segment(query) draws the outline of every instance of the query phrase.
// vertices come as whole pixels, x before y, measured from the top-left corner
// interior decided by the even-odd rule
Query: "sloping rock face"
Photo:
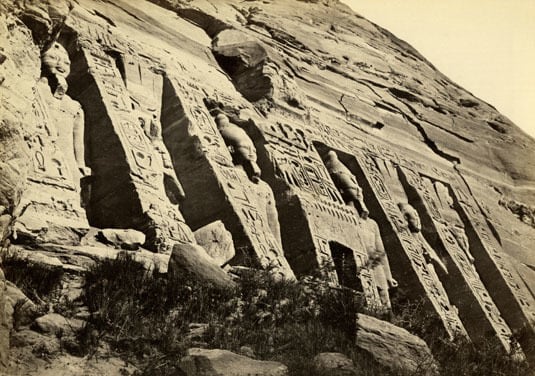
[[[368,353],[375,361],[385,366],[411,373],[430,375],[438,375],[438,368],[426,343],[421,339],[411,334],[405,330],[389,323],[363,314],[358,314],[358,326],[356,342],[357,348]]]
[[[535,358],[535,256],[529,250],[535,239],[535,230],[514,208],[535,206],[535,142],[501,114],[448,79],[408,44],[349,10],[339,2],[206,0],[102,1],[80,0],[33,2],[3,1],[0,5],[0,37],[5,40],[0,51],[1,130],[0,135],[0,232],[22,248],[46,247],[74,251],[84,235],[105,228],[137,230],[145,235],[144,249],[169,254],[176,245],[194,259],[198,245],[192,232],[219,220],[230,233],[235,252],[228,264],[264,268],[289,279],[320,269],[334,282],[362,291],[370,309],[389,310],[388,290],[397,285],[412,299],[421,299],[448,336],[462,335],[477,341],[492,333],[509,351],[511,331],[525,330],[521,346],[528,357]]]

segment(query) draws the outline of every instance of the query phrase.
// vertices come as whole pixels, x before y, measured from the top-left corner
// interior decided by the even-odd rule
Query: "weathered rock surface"
[[[409,372],[423,372],[428,375],[434,375],[438,374],[438,368],[428,347],[425,341],[403,329],[385,321],[380,320],[364,314],[358,314],[356,341],[357,348],[369,354],[375,361],[384,366]]]
[[[110,244],[118,248],[130,250],[136,250],[145,243],[146,236],[142,232],[130,229],[103,229],[98,232],[97,237],[105,244]]]
[[[232,235],[225,227],[222,221],[216,221],[200,228],[195,231],[194,234],[197,243],[205,249],[208,254],[218,265],[222,266],[230,261],[235,255],[235,250]]]
[[[439,330],[451,336],[460,331],[477,343],[493,332],[505,350],[510,350],[509,337],[513,331],[528,328],[522,345],[528,357],[535,360],[535,302],[532,209],[535,205],[535,142],[492,107],[449,80],[410,45],[351,11],[339,1],[126,1],[4,1],[0,8],[0,113],[0,233],[2,244],[19,243],[12,249],[38,252],[27,259],[63,269],[72,281],[67,284],[78,295],[81,275],[95,260],[117,256],[120,251],[92,241],[83,234],[105,228],[133,229],[145,235],[144,248],[168,255],[152,258],[145,249],[136,252],[147,267],[165,270],[171,251],[170,271],[222,286],[232,285],[220,265],[264,268],[286,278],[308,274],[327,264],[331,281],[361,290],[370,309],[389,309],[386,291],[396,280],[411,300],[424,298],[429,314],[440,320]],[[231,235],[235,255],[227,247],[207,249],[221,259],[215,263],[198,244],[190,228],[198,229],[220,220]],[[382,240],[393,274],[374,268],[375,256]],[[340,184],[335,170],[330,172],[329,157],[336,154],[352,184]],[[364,223],[364,206],[373,222]],[[140,237],[125,247],[137,247]],[[8,310],[14,307],[8,290]],[[18,308],[32,305],[23,299]],[[348,200],[347,188],[356,193]],[[23,321],[34,320],[29,312]]]
[[[228,274],[209,256],[203,248],[197,245],[187,244],[176,244],[173,249],[169,262],[168,271],[168,278],[190,279],[194,283],[199,282],[209,284],[215,287],[224,289],[233,288],[235,284]]]
[[[211,350],[196,348],[192,348],[187,351],[187,355],[181,360],[180,367],[183,372],[189,376],[247,376],[251,375],[264,376],[283,376],[288,375],[288,370],[286,366],[280,363],[271,361],[262,361],[256,360],[224,350],[216,349]]]
[[[33,322],[34,319],[38,313],[36,304],[29,299],[25,294],[12,283],[6,280],[6,314],[8,326],[10,329],[16,326],[27,325]]]
[[[57,337],[55,335],[51,335],[53,336],[42,334],[33,330],[27,329],[21,329],[13,332],[10,338],[12,347],[25,347],[29,346],[33,348],[46,350],[50,354],[59,351],[60,347],[60,344]]]
[[[357,375],[356,369],[355,369],[353,361],[343,354],[339,353],[321,353],[316,355],[313,360],[314,368],[319,374],[327,376],[353,376]]]

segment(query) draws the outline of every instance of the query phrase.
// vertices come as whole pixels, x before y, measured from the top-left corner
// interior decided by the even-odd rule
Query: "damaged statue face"
[[[42,59],[43,69],[47,71],[43,73],[45,76],[52,75],[65,78],[69,76],[70,70],[70,60],[67,52],[63,46],[57,42],[54,42],[50,48],[42,54]]]
[[[416,233],[420,232],[421,228],[421,221],[419,216],[416,210],[409,204],[400,203],[398,206],[399,206],[404,216],[404,217],[408,224],[409,230],[414,233]]]

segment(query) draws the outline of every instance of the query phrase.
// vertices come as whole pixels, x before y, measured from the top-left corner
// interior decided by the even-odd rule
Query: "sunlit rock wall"
[[[509,352],[511,332],[523,331],[519,341],[528,358],[534,357],[535,296],[535,259],[529,248],[535,239],[535,228],[507,203],[526,208],[534,206],[535,143],[504,116],[445,77],[409,45],[336,2],[264,1],[101,1],[80,0],[74,3],[3,4],[1,36],[6,40],[0,56],[2,122],[1,149],[1,229],[11,241],[34,247],[44,243],[78,245],[90,228],[136,229],[146,235],[145,249],[168,254],[176,243],[196,243],[193,231],[218,221],[231,235],[235,251],[228,264],[264,268],[289,279],[321,271],[328,280],[361,292],[370,310],[387,312],[391,304],[388,294],[392,287],[409,300],[422,301],[447,336],[464,335],[477,342],[492,333]],[[48,50],[56,44],[68,57],[51,66]],[[50,76],[50,69],[68,61],[69,65]],[[83,145],[75,145],[82,121]]]

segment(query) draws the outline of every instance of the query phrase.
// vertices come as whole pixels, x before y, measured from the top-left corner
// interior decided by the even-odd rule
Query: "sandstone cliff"
[[[357,14],[338,1],[138,0],[80,0],[73,2],[4,2],[0,7],[0,102],[0,224],[5,247],[62,255],[63,263],[74,253],[105,247],[95,234],[100,229],[133,229],[136,240],[115,238],[121,244],[169,255],[176,244],[226,243],[225,252],[206,244],[220,265],[243,265],[268,269],[290,280],[334,263],[329,280],[363,292],[370,306],[391,309],[387,291],[395,282],[414,299],[423,297],[447,334],[465,336],[475,341],[492,332],[508,351],[513,331],[528,330],[521,344],[528,358],[535,356],[535,255],[531,251],[535,236],[535,142],[497,110],[447,78],[410,45]],[[195,232],[206,226],[218,227],[210,236]]]

